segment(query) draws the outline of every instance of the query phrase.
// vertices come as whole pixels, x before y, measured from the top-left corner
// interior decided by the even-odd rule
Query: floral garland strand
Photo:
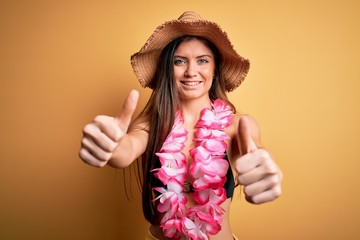
[[[227,160],[225,160],[225,152],[227,148],[226,140],[230,138],[224,131],[231,123],[232,111],[231,107],[221,100],[217,99],[212,104],[212,109],[205,108],[201,112],[200,120],[196,124],[197,129],[195,133],[195,147],[189,152],[193,160],[189,168],[189,173],[195,180],[193,184],[194,190],[192,196],[197,204],[189,209],[186,205],[188,200],[185,194],[183,194],[183,186],[186,179],[187,170],[186,157],[181,151],[184,147],[187,139],[187,132],[183,125],[184,122],[181,110],[177,111],[175,121],[171,131],[157,155],[160,158],[161,168],[153,169],[155,175],[166,187],[157,187],[153,188],[161,194],[154,201],[159,200],[157,210],[164,215],[160,223],[166,237],[174,239],[180,239],[189,238],[197,240],[209,240],[208,234],[216,235],[221,229],[222,216],[225,210],[220,206],[226,199],[226,190],[222,187],[226,181],[226,176],[229,165]]]

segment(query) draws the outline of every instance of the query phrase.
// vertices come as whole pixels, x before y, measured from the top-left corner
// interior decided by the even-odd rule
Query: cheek
[[[174,67],[173,72],[173,76],[174,74],[173,78],[174,76],[175,81],[179,81],[177,80],[180,79],[182,75],[182,72],[180,68],[176,67]]]
[[[206,77],[207,80],[212,80],[215,73],[215,72],[214,68],[206,68],[208,69],[204,69],[203,73],[204,77]]]

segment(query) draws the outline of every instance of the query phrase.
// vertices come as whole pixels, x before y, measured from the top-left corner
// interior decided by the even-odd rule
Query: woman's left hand
[[[278,166],[273,159],[268,151],[262,148],[258,148],[254,140],[254,136],[251,134],[250,127],[250,120],[246,115],[239,118],[239,136],[238,140],[239,144],[240,156],[236,161],[235,168],[238,174],[237,179],[238,183],[243,186],[246,200],[251,203],[259,204],[275,200],[277,198],[281,195],[281,189],[282,173]]]

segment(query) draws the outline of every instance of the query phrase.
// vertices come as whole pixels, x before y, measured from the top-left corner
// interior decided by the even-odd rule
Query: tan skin
[[[243,188],[245,197],[250,203],[259,204],[272,201],[281,195],[281,189],[282,173],[269,151],[265,150],[260,140],[260,132],[259,127],[253,118],[246,115],[234,114],[232,123],[225,131],[230,136],[227,152],[235,179]],[[92,123],[87,124],[83,130],[83,137],[79,156],[86,163],[96,167],[101,167],[108,165],[118,168],[126,168],[145,151],[148,139],[148,133],[143,129],[148,125],[146,119],[138,119],[129,127],[132,116],[137,106],[138,94],[137,90],[132,90],[126,99],[119,115],[115,117],[105,116],[96,116]],[[214,57],[210,49],[198,40],[194,39],[180,44],[175,53],[174,76],[179,92],[184,121],[184,127],[188,132],[188,139],[185,147],[182,151],[190,162],[189,152],[194,146],[193,140],[194,136],[195,124],[199,120],[201,110],[206,107],[211,107],[208,92],[211,86],[215,67]],[[233,239],[229,221],[229,212],[231,199],[227,199],[222,205],[225,210],[221,230],[217,235],[210,236],[210,240],[228,240]],[[165,239],[160,228],[156,226],[151,226],[151,234],[160,239]],[[189,206],[195,204],[190,195],[188,194]],[[188,181],[194,181],[189,176]]]

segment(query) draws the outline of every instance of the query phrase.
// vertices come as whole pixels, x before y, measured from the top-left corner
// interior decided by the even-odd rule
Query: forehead
[[[175,54],[191,54],[189,53],[196,54],[206,54],[212,56],[213,56],[213,53],[211,49],[202,41],[198,39],[190,39],[192,40],[188,40],[181,42],[175,52]]]

